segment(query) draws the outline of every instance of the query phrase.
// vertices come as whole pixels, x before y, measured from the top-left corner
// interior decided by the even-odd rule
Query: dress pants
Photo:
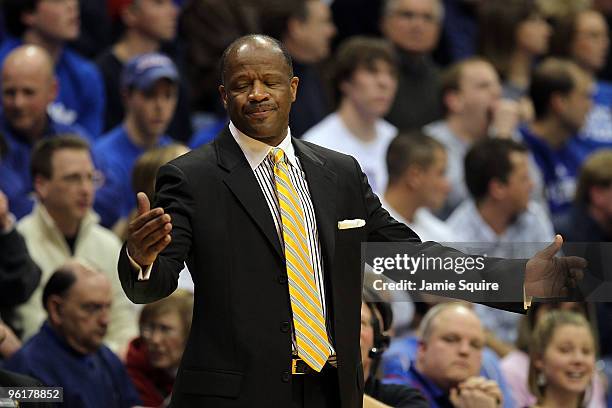
[[[292,386],[292,404],[291,408],[338,408],[340,405],[340,395],[337,369],[327,363],[319,373],[305,374],[301,375],[293,374],[291,378]]]

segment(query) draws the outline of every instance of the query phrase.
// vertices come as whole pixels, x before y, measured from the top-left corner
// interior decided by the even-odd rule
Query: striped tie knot
[[[281,148],[275,147],[270,150],[269,155],[275,165],[285,162],[285,154],[284,152]]]

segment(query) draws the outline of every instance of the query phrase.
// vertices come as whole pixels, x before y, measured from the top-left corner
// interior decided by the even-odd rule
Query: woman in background
[[[595,340],[588,321],[580,314],[564,311],[551,311],[538,322],[533,333],[530,348],[529,387],[531,391],[537,398],[536,408],[576,408],[586,406],[585,394],[589,389],[595,373]]]
[[[189,333],[192,319],[193,299],[192,293],[182,289],[178,289],[173,294],[159,301],[145,305],[142,309],[139,322],[141,335],[130,343],[126,359],[126,368],[145,406],[152,407],[166,407],[169,402],[170,396]]]

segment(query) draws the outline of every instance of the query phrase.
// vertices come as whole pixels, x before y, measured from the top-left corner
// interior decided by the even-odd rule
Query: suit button
[[[284,371],[281,376],[282,381],[285,382],[289,382],[290,380],[290,373],[288,371]]]
[[[281,332],[285,333],[289,332],[290,328],[290,323],[288,322],[281,322],[280,327]]]
[[[287,276],[283,275],[279,275],[278,278],[278,282],[281,284],[285,284],[289,281],[288,280]]]

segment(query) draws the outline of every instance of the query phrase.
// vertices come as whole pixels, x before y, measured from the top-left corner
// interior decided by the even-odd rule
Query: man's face
[[[309,56],[308,61],[301,62],[313,63],[321,61],[329,55],[330,51],[330,42],[336,33],[336,29],[333,23],[330,8],[324,1],[318,0],[306,0],[307,16],[305,21],[297,21],[292,33],[297,44],[303,54]]]
[[[159,79],[149,90],[143,91],[138,89],[134,89],[128,92],[126,106],[130,116],[132,116],[137,127],[143,136],[148,140],[153,140],[164,134],[172,119],[174,114],[178,97],[178,90],[176,84],[166,79]]]
[[[463,116],[473,124],[478,123],[485,129],[490,123],[496,103],[500,100],[501,94],[501,87],[499,78],[495,70],[490,64],[483,62],[476,62],[468,64],[463,67],[461,77],[459,83],[459,90],[455,93],[456,97],[456,101],[450,109],[450,111]]]
[[[76,282],[70,289],[67,295],[58,306],[58,314],[60,318],[58,324],[59,330],[68,343],[76,350],[84,354],[95,352],[100,347],[107,332],[112,297],[111,286],[105,275],[97,274],[79,277]]]
[[[472,376],[478,375],[480,369],[482,357],[482,349],[485,341],[483,329],[477,317],[470,311],[464,308],[452,308],[440,312],[433,323],[434,326],[429,339],[420,344],[417,356],[420,371],[431,380],[444,390],[448,390],[452,387]]]
[[[179,365],[182,357],[186,342],[186,337],[181,319],[178,313],[174,312],[170,312],[154,317],[151,321],[144,324],[141,328],[141,334],[147,346],[149,359],[150,362],[153,367],[168,370],[176,369]]]
[[[508,177],[507,182],[503,184],[503,188],[504,192],[502,197],[503,205],[508,206],[508,211],[516,215],[526,210],[529,203],[531,191],[533,190],[534,184],[529,171],[529,157],[526,153],[516,152],[511,152],[509,158],[512,165],[512,170]]]
[[[90,209],[93,203],[96,174],[89,151],[81,149],[61,149],[54,152],[51,160],[52,174],[50,179],[46,179],[40,176],[37,177],[36,188],[41,201],[52,215],[73,221],[81,221]]]
[[[34,12],[25,14],[23,18],[26,25],[32,29],[38,32],[43,36],[59,42],[76,40],[80,33],[80,25],[79,0],[40,0]]]
[[[423,205],[432,210],[440,209],[444,204],[450,190],[450,185],[446,174],[447,170],[447,154],[445,150],[438,148],[434,149],[434,157],[432,162],[423,172],[421,187],[423,198]]]
[[[344,98],[351,102],[361,114],[365,117],[378,119],[385,116],[388,112],[394,99],[397,88],[397,79],[396,72],[390,64],[383,60],[378,60],[374,62],[372,67],[360,67],[356,69],[350,79],[342,83],[341,89]]]
[[[573,43],[571,45],[571,51],[572,55],[577,62],[586,69],[593,72],[597,72],[604,66],[608,52],[609,46],[609,39],[608,26],[603,16],[598,12],[590,10],[581,13],[577,19]]]
[[[145,33],[152,38],[161,41],[170,41],[175,38],[176,32],[178,12],[178,8],[173,0],[135,0],[131,6],[133,14],[136,18],[134,22],[134,28]]]
[[[572,133],[578,132],[583,126],[592,107],[592,97],[594,90],[594,85],[592,80],[583,73],[575,73],[574,76],[575,87],[566,95],[561,95],[562,102],[558,114],[559,119],[565,128],[566,128]]]
[[[552,33],[552,30],[549,24],[539,15],[534,15],[520,23],[516,31],[516,41],[517,47],[527,52],[532,55],[537,56],[545,54],[548,50],[550,37]]]
[[[37,66],[19,65],[11,63],[5,65],[2,72],[2,103],[4,115],[10,126],[19,132],[28,135],[42,131],[46,124],[47,116],[47,106],[55,99],[57,89],[55,79],[47,73],[40,71]]]
[[[239,47],[228,59],[225,71],[225,85],[221,85],[219,89],[221,94],[222,100],[231,120],[238,129],[250,137],[271,145],[277,145],[286,135],[291,104],[295,101],[298,83],[298,77],[290,77],[289,69],[280,50],[261,46],[253,43],[246,43]]]
[[[440,10],[437,5],[436,0],[395,0],[387,15],[383,17],[382,26],[382,30],[386,37],[397,46],[407,52],[419,54],[426,54],[433,51],[438,41],[441,23],[440,18]]]

